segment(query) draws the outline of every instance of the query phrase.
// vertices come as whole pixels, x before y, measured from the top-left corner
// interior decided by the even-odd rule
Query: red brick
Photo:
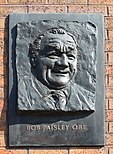
[[[3,54],[5,51],[4,42],[2,41],[0,41],[0,54]]]
[[[47,2],[47,0],[28,0],[28,2],[26,3],[31,4],[46,4]]]
[[[113,65],[106,65],[106,74],[109,75],[113,75]]]
[[[4,113],[1,113],[0,122],[0,131],[5,131],[5,133],[7,129],[5,128],[7,128],[6,125],[7,127],[6,120],[6,114],[4,110]]]
[[[5,27],[5,18],[0,18],[0,29],[4,29]]]
[[[69,152],[71,154],[84,154],[84,150],[82,149],[77,148],[75,149],[70,149]]]
[[[6,4],[8,2],[5,0],[0,0],[0,4]]]
[[[108,12],[109,16],[113,16],[113,6],[108,6],[108,10],[109,14]]]
[[[110,41],[106,41],[105,44],[105,51],[113,51],[113,43]]]
[[[107,64],[109,60],[108,61],[109,57],[109,53],[107,52],[104,53],[105,57],[104,55],[105,59],[104,57],[105,61],[105,64]]]
[[[108,37],[111,42],[113,39],[113,30],[108,30]]]
[[[109,99],[106,99],[105,104],[105,109],[108,110],[109,108],[108,104],[109,106]]]
[[[4,135],[0,135],[0,147],[2,147],[6,146],[5,139]]]
[[[99,150],[94,148],[95,149],[92,149],[88,148],[90,149],[85,149],[83,154],[100,154]]]
[[[0,110],[4,108],[4,106],[7,106],[6,105],[5,100],[4,99],[0,99]],[[6,108],[7,107],[5,107],[5,108]]]
[[[87,4],[87,0],[48,0],[48,4]]]
[[[109,139],[108,141],[109,138],[109,134],[105,134],[105,145],[109,145],[108,144]]]
[[[28,0],[8,0],[8,3],[11,4],[26,4]]]
[[[72,13],[76,12],[80,12],[78,13],[83,12],[88,12],[88,6],[86,5],[68,5],[68,12]]]
[[[12,150],[0,149],[0,154],[27,154],[27,151],[22,149],[23,150]]]
[[[3,41],[4,41],[4,31],[2,29],[0,32],[0,42]]]
[[[0,132],[3,131],[5,132],[7,130],[7,126],[6,121],[0,120]]]
[[[0,128],[0,135],[3,136],[1,135],[6,136],[6,129],[5,131],[6,128],[4,126],[4,130],[1,130]]]
[[[4,76],[0,76],[0,87],[4,87],[6,85],[5,78]]]
[[[2,31],[0,31],[0,46],[3,50],[4,48],[4,32]]]
[[[14,13],[27,12],[27,7],[25,6],[18,6],[8,5],[10,6],[6,5],[8,6],[4,5],[1,5],[0,8],[0,16],[6,16],[10,14],[10,13]]]
[[[112,122],[113,120],[113,110],[109,110],[108,112],[107,110],[106,116],[106,120],[110,122]]]
[[[113,28],[113,17],[105,17],[105,27],[108,28]]]
[[[0,66],[2,64],[6,64],[7,60],[7,57],[5,55],[1,54],[0,55]]]
[[[108,134],[108,129],[109,131],[108,127],[109,129],[109,122],[106,122],[105,125],[105,134]]]
[[[106,15],[107,15],[107,8],[104,6],[99,6],[95,5],[97,6],[82,5],[68,5],[68,12],[81,12],[79,13],[83,12],[87,13],[86,12],[90,13],[94,13],[94,12],[98,13],[102,13]]]
[[[109,154],[113,154],[113,148],[109,148]]]
[[[4,110],[0,110],[0,121],[1,123],[5,123],[6,121],[6,111]]]
[[[4,45],[0,43],[0,54],[4,53],[5,51]]]
[[[7,139],[7,124],[5,123],[1,124],[0,122],[0,135],[5,137],[3,138],[6,139]]]
[[[109,38],[108,29],[105,29],[105,40],[108,40]]]
[[[5,39],[4,36],[4,32],[0,31],[0,47],[2,50],[1,49],[0,54],[4,52],[5,49],[4,44]]]
[[[108,77],[107,84],[109,86],[113,86],[113,76],[108,76],[107,79]]]
[[[108,86],[109,86],[109,77],[108,76],[110,75],[105,75],[105,85]]]
[[[108,76],[108,86],[113,86],[113,76]]]
[[[46,150],[35,150],[31,149],[30,151],[29,149],[29,154],[68,154],[68,151],[66,150],[48,150],[50,149]]]
[[[106,6],[98,5],[89,5],[88,12],[95,13],[104,13],[102,14],[107,15],[107,7]]]
[[[104,0],[89,0],[88,4],[103,4],[104,2]]]
[[[113,98],[113,87],[107,87],[106,90],[106,97],[109,98]]]
[[[109,134],[107,135],[106,144],[109,145],[113,145],[113,134]]]
[[[113,4],[113,0],[104,0],[104,4]]]
[[[113,122],[109,122],[109,133],[113,133]]]
[[[0,130],[0,136],[2,136],[0,137],[4,136],[4,140],[6,140],[7,136],[7,132],[6,125],[8,124],[4,124],[4,126],[1,126],[1,123],[0,126],[1,127]],[[3,138],[1,138],[1,139],[2,139]]]
[[[0,42],[3,42],[4,40],[4,31],[0,31]]]
[[[113,0],[89,0],[89,3],[87,4],[113,4]]]
[[[48,0],[28,0],[28,3],[33,3],[31,2],[42,4],[44,4],[48,2]]]
[[[108,102],[108,106],[109,110],[113,110],[113,99],[109,99]]]
[[[77,149],[72,149],[68,152],[71,154],[107,154],[107,148],[103,147],[105,148],[86,148],[82,149],[76,148]]]
[[[11,4],[46,4],[46,0],[8,0],[8,3]]]
[[[4,98],[4,88],[0,88],[0,98]]]
[[[0,65],[0,75],[4,75],[4,66],[2,65]]]
[[[100,154],[108,154],[108,149],[105,145],[103,148],[99,148],[99,150]]]
[[[6,75],[7,71],[8,68],[7,68],[5,64],[1,64],[0,67],[0,77],[2,75]]]
[[[106,53],[105,54],[105,62],[111,64],[112,66],[113,62],[113,52],[108,52]]]
[[[55,13],[66,12],[66,6],[58,5],[46,5],[36,6],[32,5],[34,6],[29,5],[28,8],[28,12],[37,13],[45,13],[43,12],[50,13]]]
[[[12,150],[12,154],[27,154],[27,151],[25,150],[20,149],[22,150]]]

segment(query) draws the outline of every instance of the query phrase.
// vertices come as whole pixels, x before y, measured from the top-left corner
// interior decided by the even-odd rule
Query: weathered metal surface
[[[95,146],[104,144],[104,69],[103,24],[103,18],[101,14],[10,14],[9,33],[9,146]]]

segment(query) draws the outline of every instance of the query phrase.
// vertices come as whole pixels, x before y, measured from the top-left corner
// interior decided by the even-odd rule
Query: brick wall
[[[113,0],[0,0],[0,154],[113,154]],[[106,112],[106,116],[105,118],[106,124],[105,129],[106,127],[105,134],[105,146],[103,147],[78,148],[74,147],[60,148],[37,149],[27,148],[26,147],[22,149],[8,149],[7,144],[7,121],[6,117],[7,107],[7,93],[8,85],[7,83],[8,79],[7,75],[8,69],[7,55],[8,49],[8,21],[7,16],[13,12],[22,12],[29,13],[33,12],[40,13],[47,13],[49,12],[54,13],[54,12],[58,13],[62,12],[66,13],[70,12],[78,12],[82,13],[84,12],[91,13],[95,12],[96,13],[103,13],[105,17],[105,71],[106,93],[106,104],[105,108]]]

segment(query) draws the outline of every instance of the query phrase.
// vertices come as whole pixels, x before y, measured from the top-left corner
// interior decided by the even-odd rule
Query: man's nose
[[[68,67],[68,59],[66,54],[62,54],[58,61],[57,60],[57,64],[65,67]]]

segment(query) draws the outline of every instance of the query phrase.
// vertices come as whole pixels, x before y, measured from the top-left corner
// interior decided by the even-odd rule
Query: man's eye
[[[75,56],[71,55],[67,55],[70,60],[74,60],[75,58]]]
[[[55,53],[51,53],[53,54],[48,54],[47,57],[52,59],[57,58],[58,58],[58,55]]]

